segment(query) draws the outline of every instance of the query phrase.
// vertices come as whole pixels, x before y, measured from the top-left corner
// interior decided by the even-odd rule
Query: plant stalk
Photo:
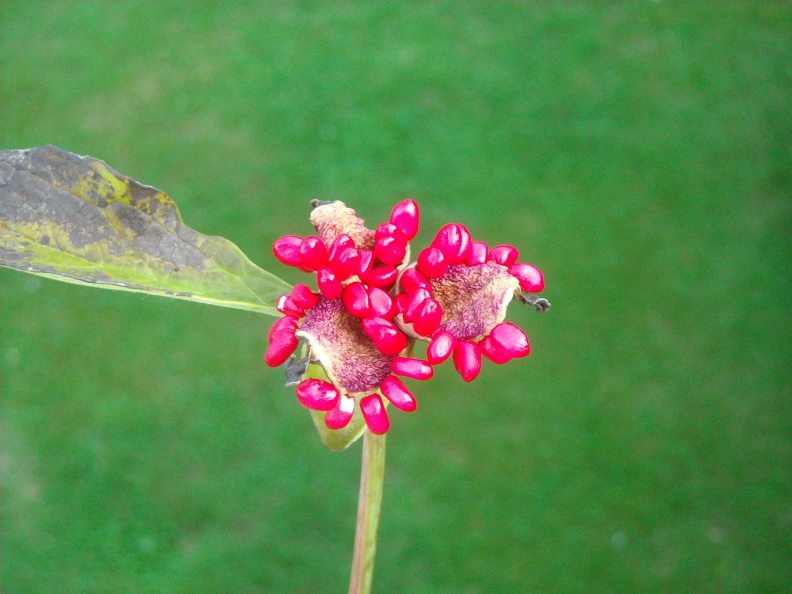
[[[385,467],[386,435],[375,435],[368,431],[364,435],[359,496],[355,540],[349,589],[349,594],[370,594],[375,558],[378,528],[380,515]]]

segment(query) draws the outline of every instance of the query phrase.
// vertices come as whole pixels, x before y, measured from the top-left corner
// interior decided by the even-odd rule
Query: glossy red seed
[[[410,296],[402,313],[404,317],[405,321],[412,322],[419,306],[427,299],[431,298],[430,293],[424,289],[418,289]]]
[[[331,383],[318,379],[313,378],[304,380],[297,386],[296,393],[298,399],[302,405],[309,409],[321,411],[328,411],[334,408],[338,402],[340,395],[338,391]]]
[[[436,247],[442,251],[449,265],[464,263],[471,246],[472,240],[469,232],[465,226],[460,224],[449,224],[441,228],[432,243],[432,247]]]
[[[393,301],[386,291],[376,287],[370,287],[368,291],[371,311],[373,315],[387,319],[391,319],[395,313]]]
[[[409,377],[418,380],[429,380],[433,375],[433,367],[426,361],[418,359],[406,357],[396,357],[392,363],[392,370],[394,374]]]
[[[319,303],[320,296],[312,291],[306,284],[298,283],[293,287],[291,294],[291,299],[296,306],[304,310],[315,307]]]
[[[398,409],[407,412],[411,412],[415,411],[417,407],[417,403],[413,395],[397,377],[392,375],[385,378],[381,383],[381,390],[384,396]]]
[[[302,238],[292,235],[288,235],[279,238],[274,242],[272,247],[273,253],[278,260],[285,264],[296,267],[301,267],[300,248],[302,242]]]
[[[397,226],[408,239],[414,238],[417,233],[419,228],[420,214],[418,205],[414,200],[408,199],[396,204],[393,208],[389,219],[391,223]]]
[[[286,316],[276,321],[271,328],[268,336],[269,344],[266,352],[264,356],[265,362],[269,367],[277,367],[286,361],[296,350],[299,342],[295,335],[298,326],[296,318]]]
[[[371,310],[369,297],[364,285],[359,282],[352,282],[344,290],[342,298],[345,307],[349,313],[358,318],[364,318],[371,315]]]
[[[367,318],[362,321],[362,327],[367,336],[371,339],[375,346],[382,354],[390,356],[395,355],[403,351],[407,346],[407,338],[393,323],[383,318],[377,317]]]
[[[408,294],[411,294],[419,288],[429,290],[431,293],[431,285],[423,275],[414,268],[409,269],[404,271],[399,280],[401,290]]]
[[[289,295],[281,295],[276,302],[276,309],[282,313],[299,319],[305,315],[304,308],[301,308],[295,304],[293,298]]]
[[[395,225],[391,223],[384,222],[378,226],[375,232],[375,238],[378,239],[382,237],[393,237],[406,244],[409,240],[402,231]]]
[[[507,267],[515,263],[519,255],[518,251],[514,246],[508,245],[500,245],[492,248],[488,257],[488,260]]]
[[[526,263],[517,263],[509,266],[509,273],[519,281],[521,289],[527,292],[541,292],[544,287],[544,281],[542,273],[538,268]]]
[[[328,261],[332,260],[336,258],[338,252],[345,248],[354,248],[356,247],[353,240],[347,234],[341,234],[333,240],[328,251]]]
[[[465,263],[469,266],[474,266],[484,264],[487,260],[489,252],[489,248],[486,242],[479,241],[472,242],[470,250],[465,259]]]
[[[435,333],[427,350],[427,358],[430,364],[438,364],[444,362],[452,353],[457,341],[455,337],[448,331],[442,330]]]
[[[394,300],[394,307],[397,314],[404,314],[406,309],[409,304],[410,299],[408,295],[403,293],[399,293]]]
[[[379,394],[372,394],[361,399],[360,403],[361,411],[367,426],[371,433],[379,435],[386,433],[390,427],[390,422],[385,407]]]
[[[458,342],[454,348],[453,359],[455,367],[464,381],[469,382],[477,377],[481,368],[481,352],[479,346],[473,342],[464,340]]]
[[[343,280],[357,273],[360,267],[361,254],[357,248],[351,247],[345,247],[337,251],[334,258],[329,261],[329,265],[339,276]]]
[[[530,352],[530,344],[527,336],[521,328],[509,322],[505,322],[495,326],[489,335],[490,340],[512,357],[517,358],[521,358],[527,356]]]
[[[505,364],[513,358],[499,346],[487,335],[479,344],[481,352],[490,360],[497,364]]]
[[[338,430],[348,425],[354,413],[355,405],[355,399],[342,394],[338,402],[335,407],[327,412],[325,416],[325,423],[328,428],[332,430]]]
[[[302,266],[312,271],[316,271],[327,263],[327,259],[328,255],[326,246],[318,236],[308,236],[302,240],[299,251],[300,258]]]
[[[441,322],[443,312],[442,308],[438,302],[431,298],[427,298],[417,308],[413,316],[413,328],[416,333],[421,336],[431,336],[438,328]]]
[[[392,287],[396,280],[399,271],[394,267],[390,266],[375,267],[361,279],[370,286],[373,286],[381,288],[388,288]]]
[[[449,264],[441,250],[435,247],[428,247],[420,252],[417,261],[417,270],[425,277],[431,279],[442,276],[448,270]]]
[[[360,250],[360,259],[357,274],[362,281],[364,278],[370,274],[373,268],[374,258],[373,252],[370,250]]]
[[[343,289],[342,283],[337,274],[332,270],[328,268],[321,268],[317,274],[317,284],[323,296],[328,299],[336,299],[341,296]]]
[[[406,253],[406,241],[392,236],[384,236],[375,240],[374,253],[377,259],[383,263],[395,266],[401,264],[405,257]]]

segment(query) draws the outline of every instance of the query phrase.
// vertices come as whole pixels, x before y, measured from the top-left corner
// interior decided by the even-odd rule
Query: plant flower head
[[[391,427],[386,404],[405,412],[416,411],[416,399],[400,377],[426,381],[433,376],[433,366],[451,358],[464,381],[471,381],[480,373],[482,354],[499,365],[530,354],[529,339],[518,326],[504,321],[508,305],[515,299],[536,306],[541,312],[549,306],[548,301],[528,295],[542,291],[544,284],[541,272],[530,264],[518,262],[518,250],[503,244],[490,249],[485,242],[473,241],[465,225],[449,224],[441,228],[430,245],[419,253],[416,262],[410,262],[410,242],[418,233],[420,214],[416,201],[404,200],[393,207],[389,219],[372,230],[344,203],[314,201],[310,217],[317,235],[280,237],[273,245],[273,252],[279,261],[316,276],[316,291],[305,284],[297,284],[288,295],[281,296],[276,307],[284,315],[271,327],[265,361],[271,367],[287,363],[287,374],[297,379],[296,395],[300,403],[311,410],[323,412],[326,427],[335,430],[347,427],[358,406],[369,432],[382,435]],[[410,356],[416,339],[428,342],[426,360]],[[304,376],[309,363],[320,364],[326,379]]]

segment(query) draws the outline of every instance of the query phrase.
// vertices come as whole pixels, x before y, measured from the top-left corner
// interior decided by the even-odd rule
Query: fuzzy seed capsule
[[[379,394],[372,394],[361,399],[360,404],[362,414],[369,430],[374,434],[380,435],[385,433],[389,430],[390,422],[385,407]]]
[[[479,346],[473,342],[465,340],[458,342],[455,347],[453,355],[453,359],[455,367],[464,381],[469,382],[477,377],[481,368],[481,352]]]
[[[296,393],[298,399],[302,405],[309,409],[321,411],[329,411],[335,407],[339,399],[340,394],[332,384],[323,380],[311,378],[303,381],[297,386]]]

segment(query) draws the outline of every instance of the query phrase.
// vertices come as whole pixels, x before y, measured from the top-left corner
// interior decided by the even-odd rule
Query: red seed
[[[391,266],[375,267],[361,279],[370,286],[374,286],[385,289],[386,288],[390,288],[396,280],[398,272],[396,268]]]
[[[379,225],[375,233],[375,239],[378,239],[382,237],[393,237],[406,244],[409,240],[402,231],[394,224],[384,222]]]
[[[325,423],[328,428],[332,430],[338,430],[348,425],[354,413],[355,405],[355,399],[342,394],[338,402],[335,407],[326,413],[325,418]]]
[[[441,322],[443,312],[442,308],[438,302],[431,298],[427,298],[417,308],[413,316],[413,328],[416,333],[421,336],[431,336],[437,329]]]
[[[464,381],[469,382],[477,377],[481,368],[481,352],[479,346],[473,342],[464,340],[458,342],[454,348],[453,359],[455,367]]]
[[[273,253],[278,260],[287,265],[297,267],[301,267],[300,248],[302,242],[302,238],[291,235],[288,235],[278,238],[272,245]]]
[[[417,407],[417,403],[413,395],[397,377],[392,375],[385,378],[381,383],[381,390],[384,396],[398,409],[407,412],[411,412],[415,411]]]
[[[356,273],[362,281],[363,279],[371,273],[373,266],[374,260],[374,256],[372,250],[360,250],[360,260],[358,269]]]
[[[299,253],[302,266],[312,271],[316,271],[327,263],[327,248],[320,238],[316,236],[308,236],[301,241]]]
[[[444,254],[449,265],[459,264],[464,262],[471,247],[471,237],[469,232],[465,226],[460,224],[448,224],[441,228],[432,243],[432,246],[437,247]]]
[[[299,319],[305,315],[304,308],[301,308],[295,304],[293,298],[289,295],[281,295],[276,302],[276,309],[282,313]]]
[[[363,329],[367,336],[371,339],[375,346],[382,354],[390,356],[395,355],[403,351],[407,345],[407,338],[392,322],[380,317],[371,317],[363,320],[362,325]]]
[[[527,336],[522,329],[512,323],[506,322],[496,325],[488,336],[495,345],[507,353],[512,357],[517,358],[521,358],[527,356],[530,352],[530,344]]]
[[[497,364],[505,364],[513,358],[499,346],[487,335],[479,344],[481,352],[490,360]]]
[[[393,208],[389,219],[391,223],[397,226],[408,239],[414,238],[418,231],[420,216],[418,204],[414,200],[408,199],[397,203]]]
[[[393,301],[386,291],[376,287],[370,287],[368,291],[371,311],[373,315],[387,319],[391,319],[395,313]]]
[[[544,287],[544,281],[542,273],[538,268],[526,263],[517,263],[509,266],[509,273],[513,276],[518,279],[522,290],[528,292],[541,292]]]
[[[392,370],[394,374],[409,377],[418,380],[425,380],[430,379],[433,375],[433,367],[426,361],[418,359],[406,357],[396,357],[392,363]]]
[[[392,236],[383,236],[375,240],[374,253],[377,259],[383,263],[395,266],[401,264],[405,257],[406,253],[406,241]]]
[[[489,252],[489,248],[485,241],[473,241],[470,250],[465,260],[465,264],[469,266],[474,266],[483,264],[487,261],[487,257]]]
[[[286,316],[276,321],[271,328],[268,335],[269,345],[264,356],[265,362],[269,367],[276,367],[282,364],[294,353],[298,346],[299,342],[295,335],[298,326],[296,318]]]
[[[332,242],[328,251],[328,261],[332,260],[336,258],[338,252],[347,247],[355,248],[356,247],[353,240],[347,234],[340,234]]]
[[[425,289],[431,292],[431,285],[422,274],[413,268],[404,271],[399,280],[401,290],[408,294],[411,294],[420,288]]]
[[[431,298],[430,293],[424,289],[418,289],[410,296],[402,313],[403,313],[404,319],[409,322],[413,321],[415,314],[419,306],[427,299]]]
[[[499,245],[492,248],[488,257],[488,260],[507,267],[515,263],[519,255],[518,251],[514,246],[508,245]]]
[[[317,280],[318,286],[323,296],[328,299],[336,299],[341,296],[343,289],[343,285],[335,272],[329,268],[321,268],[317,274]]]
[[[297,386],[296,393],[298,399],[302,405],[309,409],[321,411],[328,411],[334,408],[338,402],[340,395],[338,391],[331,383],[319,379],[311,378],[303,381]]]
[[[301,309],[306,310],[314,307],[319,303],[320,296],[312,291],[306,284],[298,283],[293,287],[291,294],[291,299],[294,304]]]
[[[361,399],[360,404],[362,414],[369,430],[374,434],[380,435],[386,433],[390,426],[390,422],[385,407],[379,394],[372,394]]]
[[[371,315],[371,310],[369,297],[364,285],[359,282],[352,282],[344,290],[342,299],[345,307],[349,313],[358,318],[364,318]]]
[[[409,304],[410,299],[408,295],[404,293],[400,293],[395,297],[394,301],[394,305],[396,313],[399,314],[399,313],[403,315],[406,309]]]
[[[438,364],[444,362],[452,353],[457,341],[455,337],[448,331],[442,330],[435,333],[427,350],[427,358],[430,364]]]
[[[346,279],[355,274],[359,271],[361,256],[360,252],[357,248],[351,247],[345,247],[337,251],[334,258],[329,260],[329,265],[338,275],[341,280]]]
[[[430,279],[442,276],[448,269],[449,265],[442,251],[435,247],[428,247],[420,252],[417,261],[417,268],[425,277]]]

